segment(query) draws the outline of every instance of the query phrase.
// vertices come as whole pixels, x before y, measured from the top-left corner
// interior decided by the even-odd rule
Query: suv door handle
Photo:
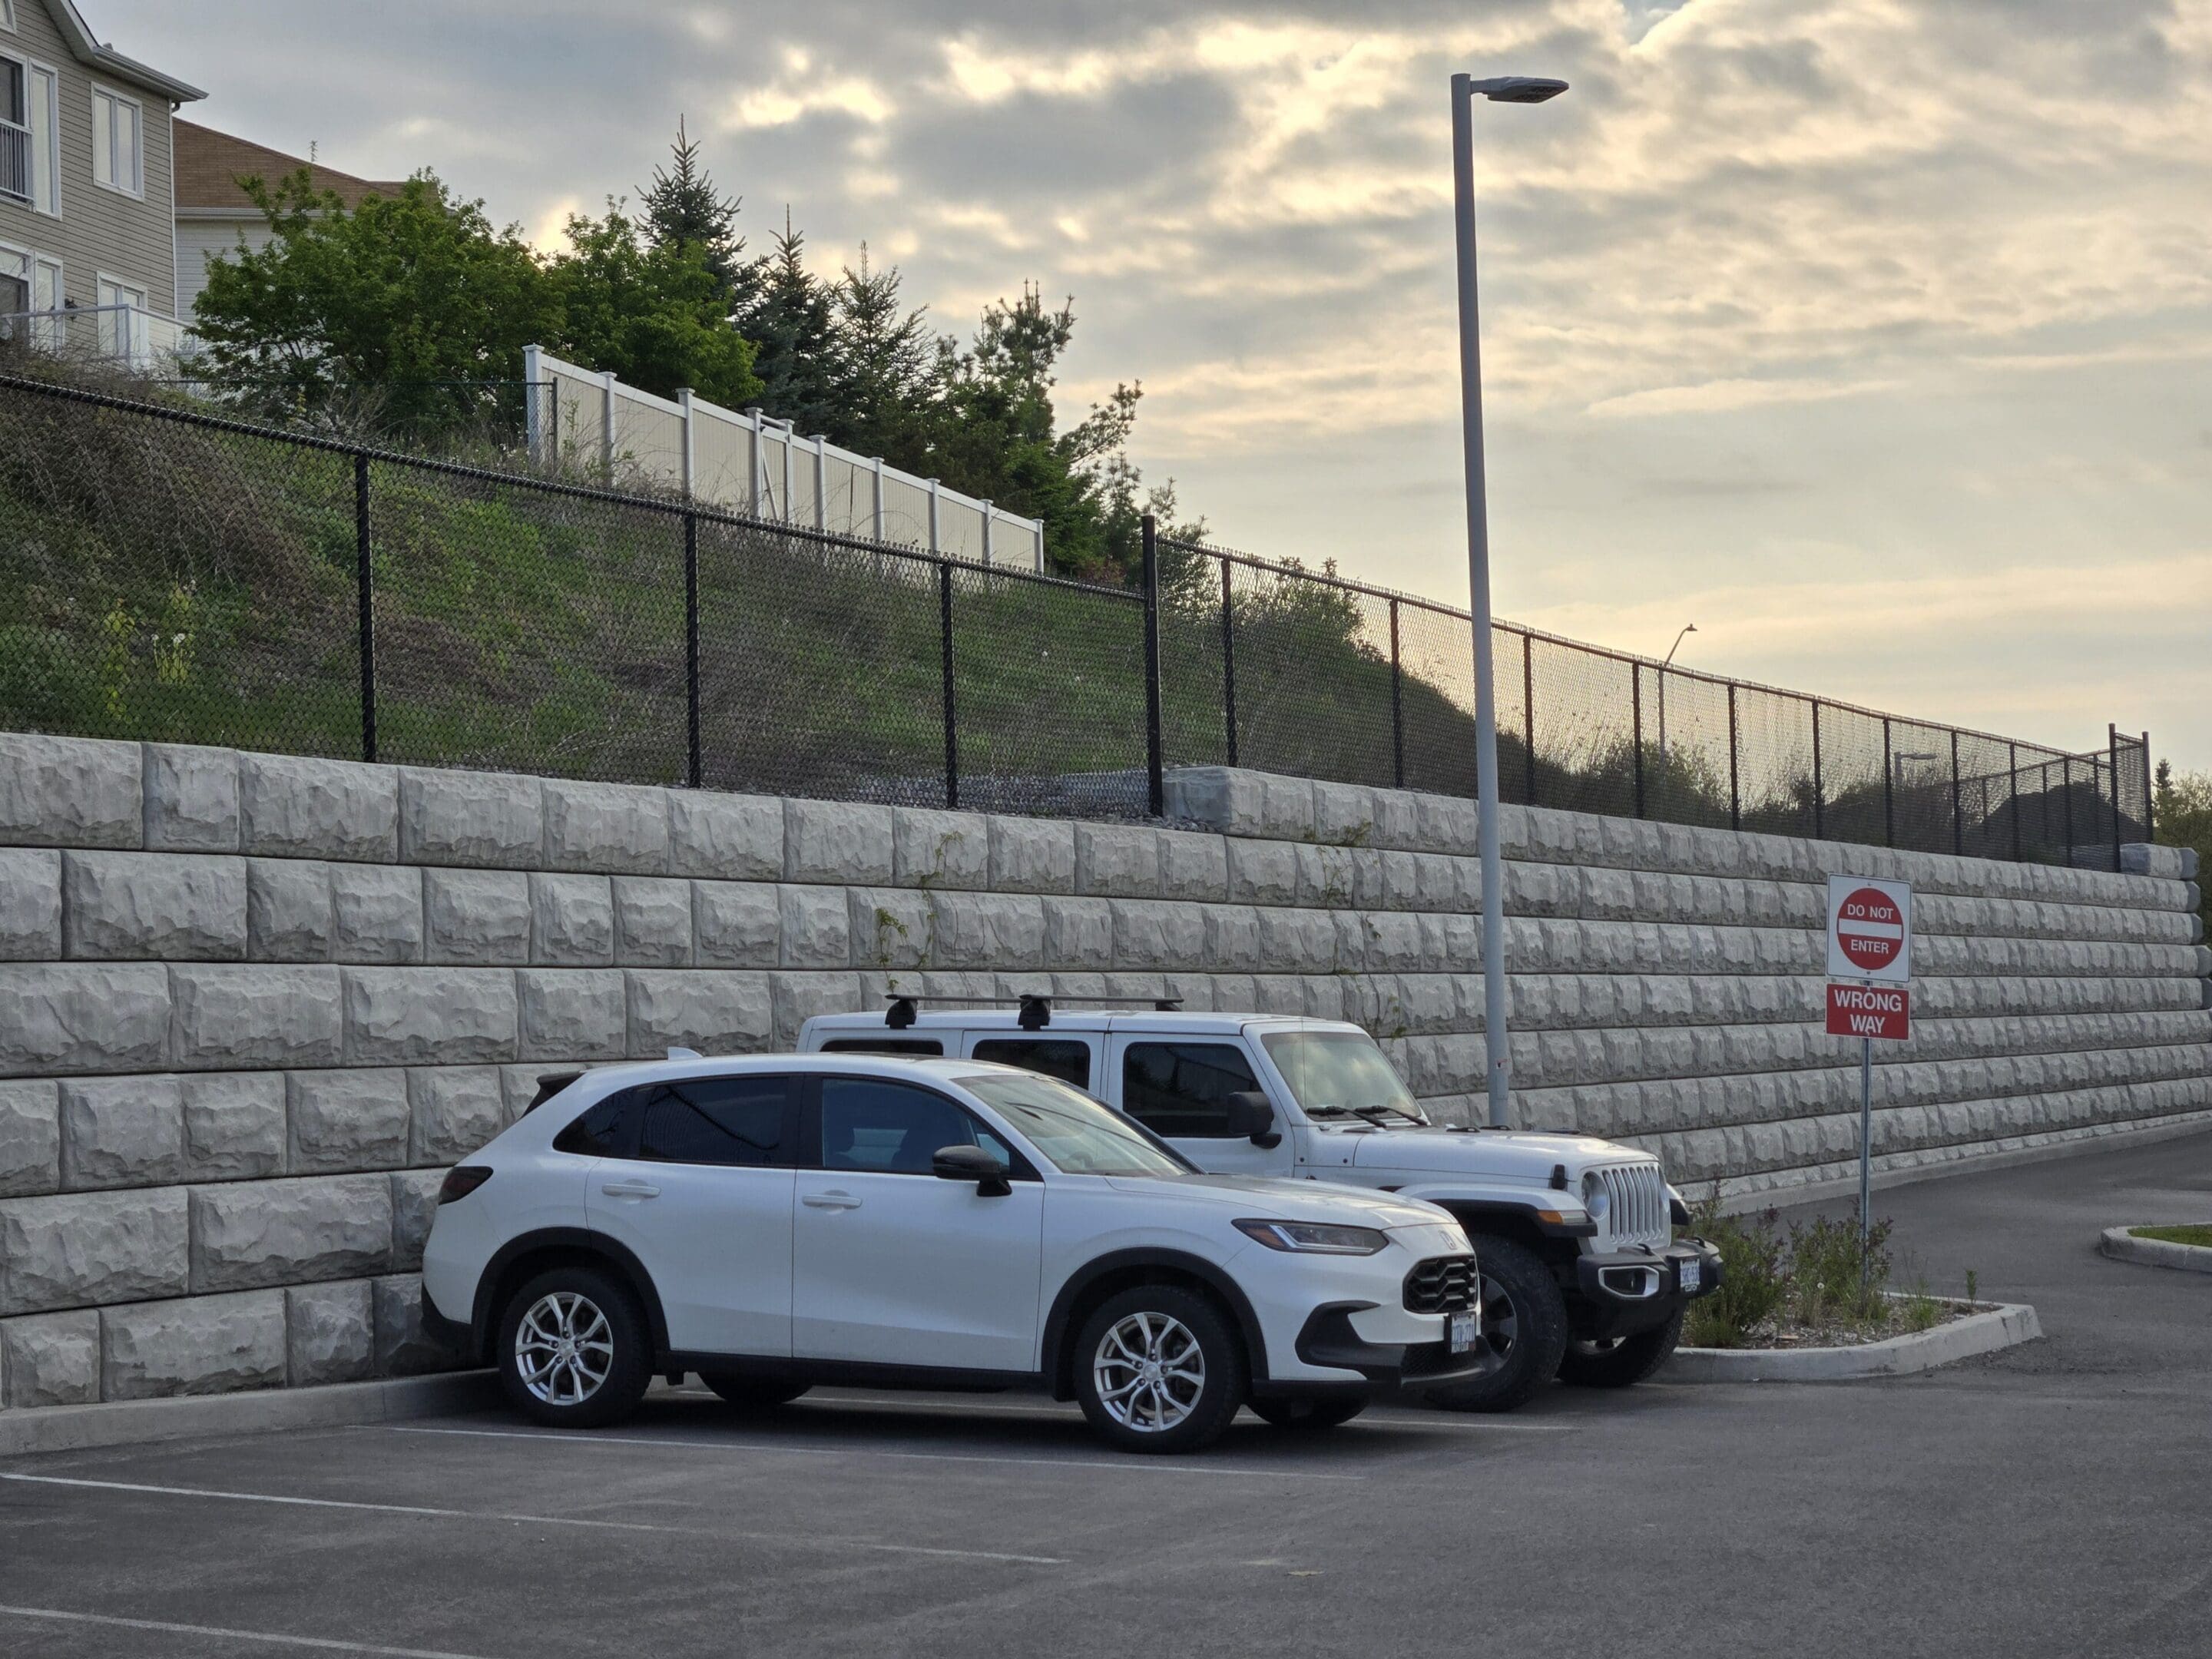
[[[860,1207],[862,1200],[843,1191],[832,1190],[820,1193],[801,1194],[800,1201],[805,1206],[820,1209],[847,1210]]]
[[[650,1199],[659,1196],[660,1188],[641,1181],[627,1180],[604,1183],[601,1189],[604,1194],[618,1198]]]

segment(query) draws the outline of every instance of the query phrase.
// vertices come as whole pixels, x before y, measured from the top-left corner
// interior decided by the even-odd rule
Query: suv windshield
[[[1055,1079],[1032,1074],[993,1073],[961,1077],[957,1081],[996,1110],[1059,1170],[1070,1174],[1130,1176],[1177,1175],[1190,1172],[1195,1167],[1141,1129],[1091,1097]]]
[[[1378,1046],[1364,1033],[1279,1031],[1263,1035],[1262,1042],[1299,1106],[1310,1115],[1372,1115],[1387,1121],[1393,1115],[1425,1124],[1427,1120]]]

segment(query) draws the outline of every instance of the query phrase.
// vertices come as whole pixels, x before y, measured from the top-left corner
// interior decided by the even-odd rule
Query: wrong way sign
[[[1901,985],[1911,978],[1911,896],[1910,884],[1833,874],[1828,878],[1827,974],[1832,978]]]
[[[1876,1041],[1906,1041],[1910,1039],[1910,992],[1903,986],[1833,984],[1827,986],[1826,1034]]]

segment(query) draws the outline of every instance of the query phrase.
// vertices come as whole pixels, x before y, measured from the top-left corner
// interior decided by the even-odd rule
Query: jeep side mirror
[[[1006,1196],[1012,1192],[1006,1165],[981,1146],[963,1144],[941,1147],[933,1156],[932,1172],[939,1179],[975,1182],[978,1196]]]
[[[1230,1137],[1245,1136],[1255,1146],[1268,1150],[1280,1144],[1282,1135],[1273,1127],[1274,1112],[1266,1093],[1257,1091],[1242,1091],[1231,1093],[1224,1100]]]

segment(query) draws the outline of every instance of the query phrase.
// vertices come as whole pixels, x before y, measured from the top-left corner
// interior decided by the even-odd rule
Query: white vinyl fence
[[[525,378],[535,389],[529,401],[528,438],[533,457],[635,467],[674,482],[696,500],[826,532],[921,547],[960,558],[1040,571],[1044,568],[1042,521],[1018,515],[816,438],[799,436],[790,424],[752,411],[735,413],[681,391],[672,401],[621,383],[611,374],[583,369],[533,345],[525,349]]]

